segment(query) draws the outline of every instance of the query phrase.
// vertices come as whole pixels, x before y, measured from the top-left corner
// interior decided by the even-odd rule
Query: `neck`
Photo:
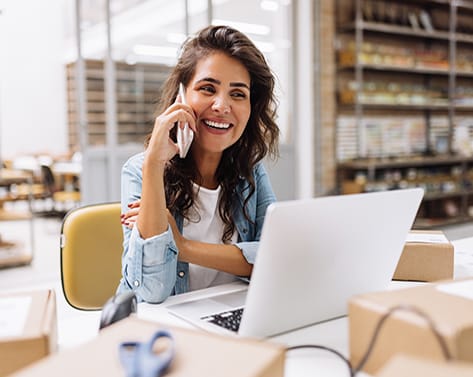
[[[220,162],[222,154],[201,154],[193,156],[198,170],[202,179],[201,186],[210,189],[216,189],[218,186],[218,182],[216,178],[216,171]]]

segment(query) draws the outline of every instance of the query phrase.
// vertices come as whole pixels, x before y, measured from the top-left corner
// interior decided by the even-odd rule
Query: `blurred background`
[[[54,215],[60,219],[66,211],[80,205],[118,200],[120,195],[120,168],[129,156],[143,149],[143,140],[153,126],[153,111],[163,82],[175,62],[179,47],[186,37],[208,24],[228,24],[247,34],[263,52],[277,77],[278,123],[282,131],[279,160],[266,162],[277,196],[281,200],[327,195],[357,193],[408,187],[424,187],[426,194],[415,223],[415,228],[429,228],[471,223],[473,213],[473,1],[427,0],[318,0],[51,0],[44,2],[29,0],[0,0],[0,160],[2,164],[0,179],[0,204],[4,221],[13,217],[12,210],[25,208],[33,216]]]

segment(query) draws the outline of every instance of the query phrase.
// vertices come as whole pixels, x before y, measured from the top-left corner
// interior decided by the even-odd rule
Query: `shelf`
[[[447,226],[460,224],[473,221],[473,218],[465,216],[461,217],[453,218],[417,218],[413,226],[413,229],[421,230],[424,229],[429,229],[443,227]]]
[[[399,66],[379,64],[361,64],[357,65],[362,69],[367,70],[390,72],[410,73],[415,74],[424,74],[435,75],[446,76],[450,73],[448,69],[422,68],[417,67],[413,66]],[[343,65],[338,68],[343,70],[350,69],[355,70],[357,66],[355,65]],[[468,76],[473,76],[473,73],[460,72],[460,74]]]
[[[419,104],[408,104],[386,103],[373,103],[363,102],[359,104],[361,104],[364,108],[369,109],[380,109],[391,110],[395,109],[402,110],[421,110],[444,111],[449,109],[449,105],[441,105],[427,104],[423,105]],[[340,107],[346,110],[351,109],[357,104],[344,104]],[[473,109],[470,107],[463,107],[463,106],[458,109],[471,110]]]
[[[0,221],[10,221],[25,220],[29,220],[33,217],[32,216],[31,212],[30,212],[8,211],[3,209],[0,209]]]
[[[449,33],[444,31],[436,31],[430,32],[420,29],[415,29],[410,27],[388,24],[383,23],[362,21],[357,25],[356,23],[352,23],[346,26],[340,28],[340,31],[347,32],[354,32],[357,27],[365,31],[370,31],[389,34],[400,35],[418,38],[429,38],[443,40],[449,40]]]
[[[117,139],[120,144],[133,142],[142,144],[146,136],[151,132],[154,121],[154,111],[161,87],[169,74],[171,68],[165,65],[151,64],[141,64],[129,65],[123,62],[115,62],[116,90],[117,111],[116,115],[117,129]],[[86,88],[85,97],[86,101],[87,139],[91,145],[103,145],[106,141],[107,123],[105,96],[105,66],[103,61],[91,60],[85,60],[85,84]],[[77,130],[78,115],[76,111],[76,83],[75,79],[76,63],[68,63],[66,68],[67,78],[68,113],[69,133],[69,145],[72,150],[79,149],[79,136]]]
[[[420,156],[416,157],[387,159],[364,159],[356,160],[340,163],[339,167],[343,169],[360,169],[358,170],[367,169],[387,169],[392,168],[415,167],[426,167],[440,165],[450,165],[466,163],[473,163],[473,157],[449,156],[443,156],[427,157]]]
[[[359,0],[360,9],[350,0],[338,0],[337,29],[337,125],[337,179],[339,192],[348,193],[393,189],[399,187],[423,187],[425,192],[418,216],[417,226],[428,227],[473,220],[469,215],[473,209],[473,157],[467,157],[473,143],[473,36],[473,1],[436,0],[428,1],[391,1]]]

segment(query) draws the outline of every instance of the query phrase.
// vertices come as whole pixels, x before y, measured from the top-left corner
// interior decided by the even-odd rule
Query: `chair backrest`
[[[84,310],[100,310],[107,300],[115,294],[121,275],[121,263],[123,236],[120,218],[121,208],[118,202],[101,204],[87,205],[72,210],[64,217],[61,228],[60,257],[62,288],[67,302],[73,307]]]

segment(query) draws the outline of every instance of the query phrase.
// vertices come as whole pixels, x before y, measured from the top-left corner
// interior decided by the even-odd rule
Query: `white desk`
[[[334,348],[348,356],[348,318],[343,318],[327,322],[271,338],[271,341],[278,342],[287,345],[312,344],[320,344]],[[315,350],[297,350],[291,352],[286,360],[286,368],[285,377],[301,377],[318,375],[348,377],[348,369],[342,360],[328,352]],[[234,291],[248,284],[237,282],[199,291],[192,292],[168,298],[163,304],[155,305],[144,303],[140,303],[138,307],[138,318],[157,321],[164,324],[190,328],[196,327],[168,313],[166,306],[193,299],[211,296],[217,293]]]
[[[286,359],[285,377],[312,377],[316,375],[327,377],[349,377],[348,369],[342,360],[328,352],[308,349],[292,351]],[[349,356],[348,341],[348,319],[344,318],[329,321],[272,338],[270,340],[288,345],[309,344],[318,344],[333,348],[345,355]],[[168,325],[192,328],[193,326],[168,313],[166,306],[189,300],[213,295],[222,292],[228,292],[239,289],[243,283],[238,282],[170,297],[163,304],[155,305],[144,303],[140,303],[138,307],[138,318],[155,321]],[[92,338],[96,335],[100,316],[99,312],[81,312],[76,317],[63,321],[59,320],[59,338],[60,346],[69,347]],[[473,237],[452,242],[455,248],[455,278],[473,277]],[[395,289],[420,283],[402,282],[393,282],[391,287]],[[357,376],[368,376],[367,374],[361,373]]]
[[[459,279],[469,277],[473,277],[473,234],[472,237],[457,240],[451,242],[454,246],[454,279]]]

